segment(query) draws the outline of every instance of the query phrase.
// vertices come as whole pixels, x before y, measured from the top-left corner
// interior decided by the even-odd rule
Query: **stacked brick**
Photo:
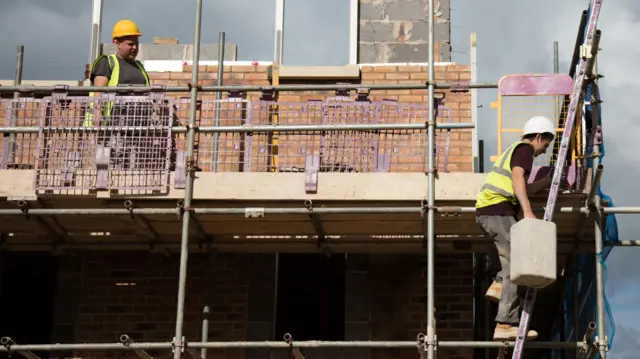
[[[362,66],[360,84],[401,84],[424,83],[428,78],[428,70],[426,66],[411,65],[407,66]],[[413,118],[413,123],[422,123],[427,121],[427,89],[422,90],[405,90],[371,91],[371,99],[375,101],[392,100],[400,103],[425,106],[419,110],[404,111],[402,115],[390,116],[391,111],[384,111],[382,117],[384,122],[407,122],[407,115]],[[444,148],[445,135],[450,136],[447,170],[454,172],[471,172],[471,130],[455,130],[448,132],[438,131],[438,146]],[[415,133],[401,140],[396,137],[392,145],[399,156],[405,154],[418,158],[412,161],[406,160],[396,162],[390,169],[393,172],[422,172],[423,168],[417,166],[416,161],[421,165],[426,161],[426,154],[421,157],[415,155],[417,147],[426,145],[426,134]],[[224,85],[255,85],[264,86],[271,85],[266,66],[224,66]],[[444,106],[448,109],[439,114],[438,122],[449,121],[448,116],[449,111],[453,122],[471,122],[470,92],[453,92],[449,90],[436,90],[444,94]],[[296,92],[285,91],[278,94],[278,101],[286,103],[311,101],[309,100],[323,101],[336,95],[334,91],[318,91]],[[436,80],[448,82],[470,80],[470,69],[468,65],[451,65],[436,66]],[[192,66],[186,65],[182,72],[151,73],[152,82],[169,86],[186,85],[191,79]],[[237,148],[224,148],[225,144],[238,143],[245,137],[238,134],[222,134],[221,139],[221,162],[225,162],[224,155],[230,156],[227,162],[238,162]],[[217,80],[217,66],[200,66],[200,85],[215,85]],[[260,171],[265,168],[264,154],[259,161],[261,152],[254,150],[251,171]],[[199,138],[199,150],[210,148],[211,135],[201,134]],[[208,115],[198,115],[199,124],[203,126],[213,125],[211,111],[207,109]],[[206,154],[202,154],[198,164],[205,171],[210,170],[211,161]],[[188,120],[188,106],[180,106],[178,117],[183,124]],[[220,171],[240,171],[242,166],[237,165],[219,166]],[[295,124],[296,118],[292,115],[285,115],[280,119],[288,124]],[[299,156],[290,161],[297,166],[304,167],[304,156]],[[444,167],[444,152],[438,152],[438,167],[441,171]],[[258,119],[254,117],[253,124],[267,124],[269,120],[266,115]],[[259,100],[259,92],[249,92],[246,98],[250,100]],[[295,112],[289,104],[284,104],[279,108],[286,113]],[[202,94],[199,99],[208,100],[215,100],[215,94]],[[286,151],[293,153],[305,152],[292,145]],[[266,143],[265,135],[254,136],[254,143],[261,141]],[[301,118],[297,124],[310,124],[309,118]],[[313,82],[287,80],[287,83],[308,84]],[[235,120],[220,125],[240,125],[240,120]],[[184,148],[184,140],[178,140],[178,148]],[[188,98],[188,94],[177,94],[176,97]],[[280,148],[281,156],[285,157],[289,155]],[[300,137],[304,135],[290,135]]]

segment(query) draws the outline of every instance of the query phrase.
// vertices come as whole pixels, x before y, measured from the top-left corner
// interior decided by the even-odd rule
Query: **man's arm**
[[[515,193],[519,203],[523,210],[524,218],[536,218],[532,211],[529,199],[527,193],[527,182],[525,176],[525,171],[521,166],[516,166],[512,168],[512,181]]]
[[[93,78],[93,85],[96,86],[107,86],[109,79],[108,77],[99,75]]]
[[[528,195],[528,189],[527,178],[533,167],[533,147],[525,144],[521,144],[515,148],[511,161],[512,177],[512,182],[515,194],[522,209],[525,218],[536,218],[532,211]]]
[[[91,74],[91,81],[94,86],[107,86],[112,72],[109,63],[109,59],[106,57],[102,57],[98,62],[93,70]]]

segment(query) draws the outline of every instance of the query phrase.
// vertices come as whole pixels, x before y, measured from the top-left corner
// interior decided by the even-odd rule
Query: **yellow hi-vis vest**
[[[517,141],[505,150],[496,161],[487,176],[485,183],[481,189],[476,199],[476,208],[482,208],[504,202],[509,202],[514,205],[517,204],[517,198],[514,190],[512,181],[511,160],[514,151],[517,146],[524,143],[523,141]]]
[[[94,62],[91,69],[92,73],[100,59],[107,57],[111,71],[111,75],[107,86],[110,87],[118,86],[120,77],[120,71],[119,62],[115,54],[105,56],[105,55],[99,56]],[[92,127],[93,123],[93,111],[94,103],[91,101],[86,111],[83,126],[88,127]],[[140,70],[145,78],[146,86],[150,85],[149,77],[141,62],[135,59],[135,64]],[[109,116],[111,113],[113,102],[106,102],[103,107],[103,116]],[[88,95],[92,97],[96,94],[92,92]]]

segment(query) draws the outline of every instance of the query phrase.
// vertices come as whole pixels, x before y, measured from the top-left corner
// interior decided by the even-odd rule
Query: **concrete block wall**
[[[193,51],[193,44],[166,44],[140,43],[137,59],[141,61],[148,60],[169,60],[192,61]],[[200,61],[218,61],[218,43],[211,43],[209,44],[201,44],[200,51]],[[237,45],[233,44],[225,43],[225,47],[224,57],[225,61],[237,61]],[[116,45],[112,44],[103,44],[103,54],[111,54],[116,52]]]
[[[179,257],[136,252],[114,254],[104,253],[85,253],[75,255],[76,266],[61,266],[61,277],[74,278],[75,288],[61,288],[57,293],[58,301],[72,301],[77,312],[69,313],[70,307],[57,306],[55,319],[53,336],[56,342],[115,342],[121,334],[127,334],[136,341],[171,341],[174,331]],[[213,259],[203,254],[191,254],[189,262],[184,333],[188,341],[198,341],[201,337],[202,308],[205,304],[211,306],[209,339],[225,341],[236,340],[272,340],[273,314],[273,286],[275,255],[219,254]],[[426,281],[425,258],[421,255],[372,255],[347,255],[345,310],[346,340],[388,340],[411,341],[426,330]],[[470,254],[436,254],[436,327],[439,340],[473,340],[473,321],[472,260]],[[357,349],[346,350],[303,350],[308,359],[324,358],[328,356],[373,359],[418,358],[417,349]],[[227,359],[244,358],[255,359],[268,357],[269,350],[209,350],[209,356]],[[85,351],[80,353],[63,353],[57,357],[112,358],[131,357],[125,352],[107,352]],[[439,348],[438,359],[472,359],[472,349]],[[148,351],[154,358],[169,358],[171,353],[167,351]],[[284,357],[287,352],[274,352],[275,358]]]
[[[428,78],[428,66],[410,65],[404,66],[386,65],[384,66],[362,66],[360,80],[354,82],[365,84],[388,84],[425,83]],[[450,135],[449,162],[448,167],[449,171],[468,172],[472,171],[471,140],[471,130],[451,130]],[[224,85],[271,85],[266,66],[224,66]],[[471,101],[469,92],[452,92],[448,90],[437,90],[444,93],[444,106],[451,108],[452,122],[471,122]],[[371,99],[375,101],[390,99],[409,104],[426,105],[428,100],[426,90],[405,90],[371,91]],[[464,65],[449,64],[436,67],[436,81],[447,81],[470,80],[470,66]],[[192,66],[185,65],[182,72],[158,72],[150,73],[153,82],[170,86],[183,85],[190,81]],[[287,102],[305,102],[309,100],[322,100],[336,95],[334,91],[312,91],[308,92],[280,92],[278,101]],[[200,79],[199,84],[207,86],[216,84],[217,76],[217,66],[208,66],[200,65]],[[249,100],[257,100],[261,94],[252,92],[247,95]],[[185,121],[189,118],[186,109],[178,114],[181,120]],[[215,94],[202,94],[201,99],[215,100]],[[200,148],[208,148],[206,141],[211,139],[203,137],[200,141]],[[392,166],[391,171],[400,171],[407,172],[409,168]],[[201,125],[213,125],[212,119],[207,120],[203,115]],[[312,83],[304,80],[287,80],[287,83]],[[186,141],[179,140],[176,146],[181,147]],[[405,122],[408,120],[396,115],[398,121]],[[178,97],[189,97],[186,93],[174,95]],[[223,133],[220,140],[225,141],[225,136],[231,136]],[[414,121],[422,122],[419,118]],[[445,143],[443,138],[440,143]]]
[[[411,62],[428,62],[428,0],[360,0],[359,9],[359,34],[358,59],[359,63],[388,63]],[[435,31],[434,35],[435,45],[435,61],[446,62],[451,60],[450,31],[450,0],[435,0]]]

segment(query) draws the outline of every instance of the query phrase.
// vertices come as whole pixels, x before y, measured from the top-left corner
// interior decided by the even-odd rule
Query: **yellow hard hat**
[[[112,35],[112,39],[120,38],[127,36],[141,36],[140,30],[137,25],[133,22],[129,20],[119,20],[115,25],[113,29]]]

